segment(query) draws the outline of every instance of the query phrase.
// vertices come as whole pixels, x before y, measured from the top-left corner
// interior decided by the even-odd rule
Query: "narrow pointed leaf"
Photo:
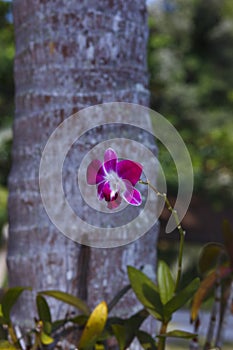
[[[43,291],[38,294],[40,294],[49,296],[64,302],[75,307],[85,314],[88,315],[90,314],[90,311],[88,307],[85,302],[78,298],[68,293],[63,292],[54,290],[49,290],[47,291]]]
[[[93,347],[96,341],[103,331],[107,320],[108,314],[107,305],[104,301],[99,304],[96,307],[91,314],[86,324],[80,339],[78,347],[79,350],[85,350]]]
[[[160,320],[164,319],[163,318],[163,306],[160,299],[157,286],[142,272],[130,266],[128,266],[128,274],[132,288],[138,299],[149,312],[155,317]]]
[[[139,330],[136,335],[137,335],[138,340],[143,349],[148,350],[157,350],[156,344],[154,339],[151,336],[151,335],[143,331]]]
[[[200,285],[200,280],[199,278],[195,278],[194,280],[187,285],[184,289],[180,291],[170,300],[168,302],[164,307],[164,310],[167,317],[169,318],[172,314],[183,306],[184,306],[186,302],[190,300],[192,298],[199,287]]]
[[[130,317],[131,318],[121,320],[116,324],[112,324],[111,327],[118,341],[120,348],[125,349],[129,347],[136,335],[141,325],[144,321],[149,315],[148,311],[144,309],[142,309],[135,314]]]
[[[74,323],[79,325],[80,326],[84,326],[86,323],[88,319],[88,316],[86,315],[79,315],[74,317],[69,319],[69,321],[70,321]]]
[[[158,337],[167,337],[178,338],[191,339],[198,335],[194,333],[193,333],[180,330],[173,330],[164,334],[159,335]]]
[[[39,317],[40,320],[44,322],[50,322],[51,324],[51,315],[50,310],[48,304],[46,300],[43,296],[39,295],[37,295],[36,299],[37,309]]]
[[[213,287],[218,278],[222,279],[226,277],[231,273],[231,269],[228,267],[223,266],[219,268],[218,267],[218,272],[217,274],[215,270],[207,276],[201,283],[194,297],[191,309],[191,319],[192,321],[196,320],[201,305],[204,299],[208,294]]]
[[[130,317],[130,318],[125,320],[124,326],[126,331],[127,336],[126,337],[126,344],[125,344],[127,348],[129,347],[136,335],[136,334],[139,329],[141,325],[149,315],[149,313],[147,310],[143,309],[138,312]]]
[[[158,266],[157,275],[158,283],[160,298],[163,304],[165,304],[173,297],[175,285],[171,272],[167,264],[163,261],[159,261]]]
[[[123,350],[126,349],[126,339],[127,335],[126,332],[126,328],[123,326],[125,325],[115,324],[113,326],[112,324],[112,329],[115,336],[117,340],[119,348],[119,350]]]
[[[15,287],[8,289],[6,293],[4,295],[2,299],[2,312],[3,316],[7,323],[11,322],[10,321],[10,313],[12,308],[19,298],[23,291],[27,290],[31,290],[31,288],[27,287]]]

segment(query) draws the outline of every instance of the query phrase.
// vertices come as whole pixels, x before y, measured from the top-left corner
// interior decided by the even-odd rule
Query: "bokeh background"
[[[233,195],[233,120],[232,116],[233,96],[233,2],[229,0],[159,0],[148,1],[150,35],[148,45],[148,63],[150,79],[151,103],[151,108],[157,111],[170,120],[184,139],[192,159],[195,179],[195,186],[192,203],[184,220],[183,225],[187,232],[187,241],[191,243],[191,250],[196,257],[196,246],[209,241],[221,241],[221,229],[222,221],[225,217],[233,223],[232,207]],[[11,1],[0,1],[0,233],[0,245],[3,258],[0,262],[4,260],[7,231],[7,178],[11,166],[12,123],[14,111],[14,82],[13,78],[14,38]],[[166,176],[168,187],[168,194],[171,201],[175,200],[177,188],[177,175],[175,166],[169,154],[163,146],[159,144],[159,158]],[[159,251],[161,255],[166,254],[171,240],[178,238],[177,234],[167,236],[163,230],[168,214],[164,209],[161,220],[161,227]],[[1,284],[6,283],[6,276],[0,279]],[[192,254],[188,253],[190,262]]]

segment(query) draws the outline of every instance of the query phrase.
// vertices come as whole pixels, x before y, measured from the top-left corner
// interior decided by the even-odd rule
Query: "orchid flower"
[[[113,149],[110,148],[105,151],[103,164],[100,160],[96,159],[92,160],[87,169],[87,183],[90,185],[97,185],[97,195],[99,200],[104,200],[108,202],[107,207],[110,209],[115,209],[121,204],[122,198],[128,203],[135,206],[139,206],[142,202],[141,195],[139,191],[134,187],[139,180],[142,172],[142,165],[136,162],[129,160],[119,160],[116,153]]]

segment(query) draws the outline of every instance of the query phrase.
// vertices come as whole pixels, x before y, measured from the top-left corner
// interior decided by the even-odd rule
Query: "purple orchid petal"
[[[142,165],[138,163],[134,162],[130,160],[122,160],[117,163],[117,172],[118,176],[129,181],[134,187],[139,180],[141,176],[142,170]]]
[[[87,169],[87,175],[86,173],[87,183],[90,185],[94,185],[99,183],[102,181],[103,181],[105,175],[104,170],[100,161],[96,159],[94,159],[89,165]]]
[[[120,196],[118,196],[116,200],[112,201],[109,202],[107,206],[110,210],[114,210],[114,209],[118,208],[121,203],[122,200]]]
[[[142,202],[142,200],[140,192],[132,186],[132,184],[127,180],[124,181],[126,188],[126,189],[122,195],[122,196],[126,202],[130,204],[135,206],[139,206]]]
[[[99,198],[104,199],[109,202],[112,201],[116,199],[118,195],[117,192],[114,196],[114,192],[113,194],[110,185],[110,183],[111,182],[107,181],[100,184],[99,183],[98,190]]]
[[[104,194],[103,189],[106,182],[103,182],[101,183],[97,186],[98,199],[100,200],[103,200],[104,198]]]
[[[105,168],[107,173],[109,173],[111,171],[115,171],[116,173],[117,158],[118,160],[117,155],[115,151],[112,149],[110,148],[106,150],[104,156],[104,168]]]

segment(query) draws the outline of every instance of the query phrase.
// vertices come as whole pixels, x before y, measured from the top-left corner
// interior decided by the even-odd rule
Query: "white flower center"
[[[126,188],[124,181],[118,176],[116,172],[112,171],[105,176],[106,180],[109,181],[111,192],[111,198],[113,198],[116,194],[117,193],[123,192],[127,189]]]

